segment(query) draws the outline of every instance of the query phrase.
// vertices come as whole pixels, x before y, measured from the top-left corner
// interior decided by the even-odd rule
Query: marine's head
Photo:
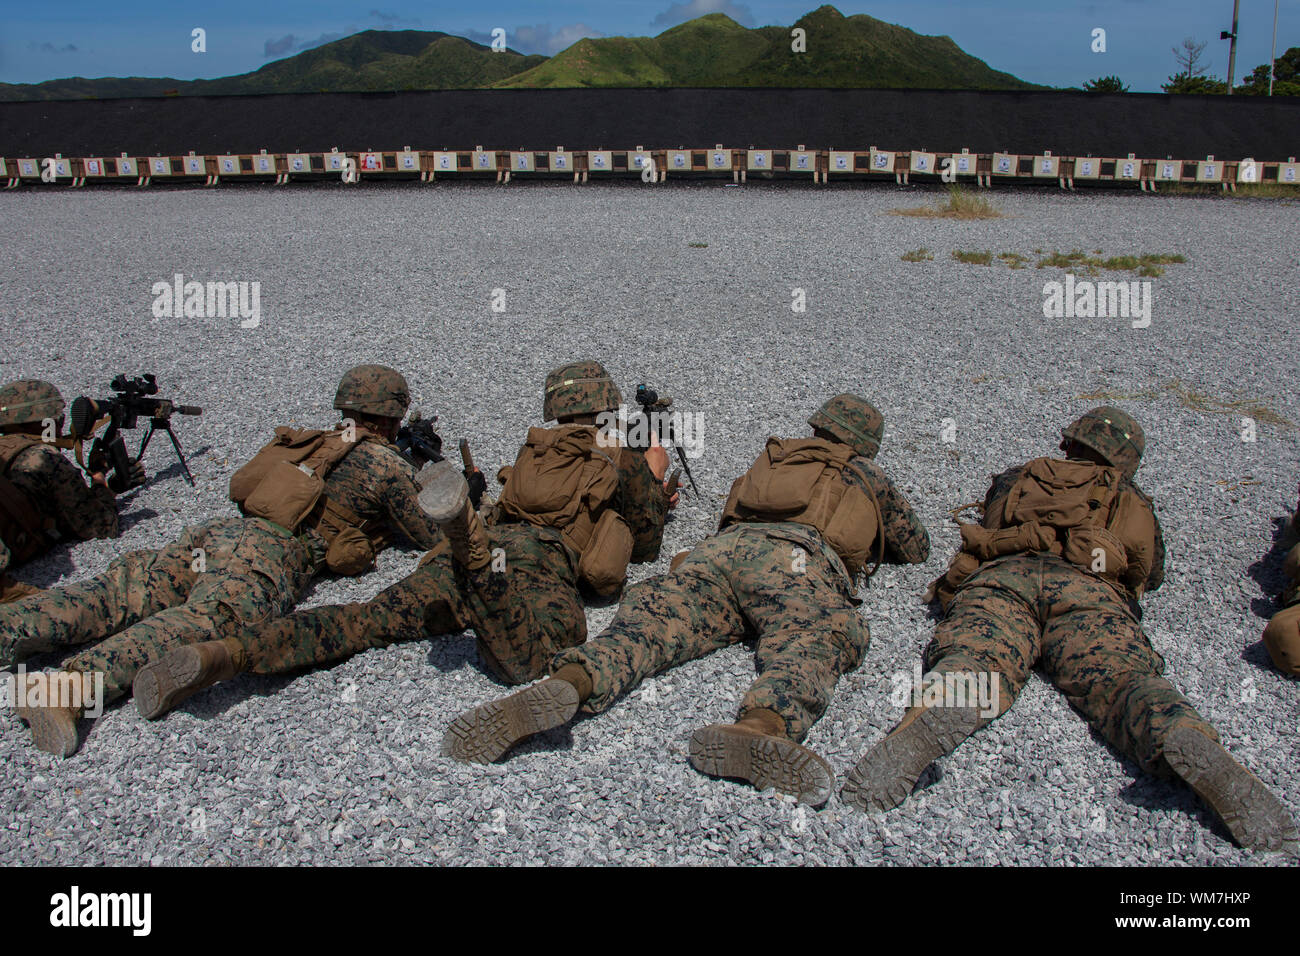
[[[879,450],[883,434],[883,416],[872,404],[862,397],[847,392],[834,397],[824,403],[807,422],[821,435],[848,445],[858,454],[873,459]]]
[[[1145,447],[1144,433],[1140,425],[1126,412],[1111,406],[1102,406],[1089,411],[1062,430],[1061,449],[1070,454],[1072,444],[1094,453],[1105,463],[1117,468],[1131,479],[1138,469]]]
[[[361,365],[348,370],[340,381],[332,407],[348,416],[375,427],[391,439],[410,405],[409,387],[404,377],[394,369],[380,365]]]
[[[592,359],[567,364],[550,372],[546,377],[544,397],[543,417],[545,421],[557,420],[563,422],[582,416],[593,416],[618,409],[622,402],[622,395],[601,363]]]
[[[42,424],[47,419],[61,421],[65,406],[64,400],[58,389],[50,383],[42,380],[20,380],[0,387],[0,430],[15,430],[21,426]]]

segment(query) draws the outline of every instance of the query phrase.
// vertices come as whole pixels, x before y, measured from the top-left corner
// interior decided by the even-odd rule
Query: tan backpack
[[[1155,519],[1149,504],[1131,485],[1125,485],[1120,469],[1085,461],[1041,457],[1026,464],[999,506],[984,515],[981,526],[958,521],[963,543],[944,576],[933,583],[931,593],[946,605],[957,587],[984,562],[1015,553],[1046,552],[1060,556],[1083,570],[1100,576],[1141,595],[1154,560]]]
[[[856,453],[849,446],[820,439],[768,439],[765,449],[748,471],[734,482],[719,526],[720,530],[735,522],[793,522],[814,527],[844,562],[853,577],[863,570],[876,544],[876,560],[868,575],[874,574],[883,558],[884,538],[880,508],[868,479],[851,461]],[[867,491],[849,481],[846,471],[857,474]]]
[[[598,430],[593,426],[565,425],[552,428],[530,428],[525,442],[508,474],[498,505],[499,513],[513,520],[558,530],[567,545],[580,555],[578,573],[581,580],[602,597],[615,596],[623,586],[633,549],[633,536],[623,516],[615,508],[621,477],[613,454],[623,454],[621,447],[607,451],[598,444]]]
[[[42,444],[40,439],[30,435],[16,434],[0,436],[0,539],[10,551],[10,565],[22,564],[46,552],[51,544],[51,533],[55,528],[55,521],[41,512],[26,494],[8,478],[9,469],[20,454],[32,446]]]
[[[314,528],[329,545],[325,563],[335,573],[354,576],[365,572],[373,563],[381,537],[367,533],[366,520],[325,496],[326,477],[343,459],[364,441],[379,439],[359,425],[355,428],[355,441],[346,441],[343,426],[327,431],[276,427],[274,440],[260,449],[254,457],[230,478],[230,499],[238,504],[244,514],[268,520],[295,534],[304,526]]]

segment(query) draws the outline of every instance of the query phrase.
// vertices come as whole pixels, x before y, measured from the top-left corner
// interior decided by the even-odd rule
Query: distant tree
[[[1205,41],[1198,44],[1192,36],[1184,39],[1180,47],[1171,48],[1181,69],[1174,75],[1192,78],[1203,76],[1208,72],[1208,65],[1200,66],[1200,59],[1207,45]]]
[[[1184,39],[1180,47],[1171,48],[1180,69],[1168,78],[1168,82],[1161,86],[1166,93],[1189,94],[1226,94],[1228,90],[1227,82],[1208,74],[1209,64],[1202,64],[1201,59],[1207,44],[1206,42],[1197,43],[1194,38],[1189,37]]]
[[[1226,81],[1212,76],[1195,76],[1175,75],[1170,77],[1168,83],[1162,84],[1162,88],[1166,93],[1185,94],[1226,94],[1228,89]]]
[[[1092,93],[1127,93],[1130,88],[1116,75],[1101,77],[1088,81],[1084,85],[1083,90]]]
[[[1300,46],[1289,49],[1274,62],[1274,95],[1291,96],[1300,95]],[[1237,89],[1237,92],[1249,95],[1267,95],[1269,87],[1269,64],[1265,63],[1255,68]]]

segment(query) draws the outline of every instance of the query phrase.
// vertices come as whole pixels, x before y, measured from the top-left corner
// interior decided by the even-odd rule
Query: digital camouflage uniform
[[[1069,461],[1057,467],[1032,463],[996,476],[985,500],[986,528],[1008,547],[1021,550],[980,562],[980,534],[968,528],[973,549],[960,551],[949,569],[950,576],[969,557],[973,573],[957,585],[925,656],[928,669],[922,704],[909,708],[902,721],[858,761],[843,790],[845,800],[863,810],[885,811],[903,803],[930,762],[956,749],[965,738],[1007,710],[1037,665],[1100,734],[1149,772],[1180,777],[1214,810],[1240,844],[1254,849],[1295,849],[1298,834],[1289,814],[1264,783],[1235,761],[1220,744],[1217,733],[1161,674],[1165,663],[1142,632],[1138,598],[1162,584],[1166,549],[1150,502],[1131,482],[1145,448],[1141,427],[1121,409],[1102,407],[1090,411],[1062,432]],[[1085,475],[1089,464],[1119,475],[1119,493],[1108,516],[1090,512],[1090,521],[1114,520],[1116,525],[1075,524],[1087,546],[1108,541],[1122,547],[1120,574],[1105,575],[1104,549],[1077,553],[1078,565],[1046,548],[1026,545],[1021,533],[1047,533],[1040,545],[1068,549],[1072,543],[1049,520],[1075,513],[1077,500],[1096,510],[1105,499],[1093,484],[1087,498],[1069,500],[1068,482],[1038,486],[1055,489],[1025,512],[1044,516],[1007,527],[1009,493],[1024,470],[1039,475]],[[980,675],[997,676],[996,714],[991,700],[972,701],[969,680]]]
[[[0,462],[12,458],[4,475],[43,526],[43,540],[29,543],[23,548],[4,548],[5,557],[0,558],[0,602],[7,595],[17,598],[35,590],[11,581],[5,572],[18,564],[15,552],[25,551],[33,556],[48,550],[62,539],[85,540],[117,537],[121,531],[114,492],[104,485],[88,483],[80,470],[57,447],[41,442],[37,436],[12,432],[14,426],[62,418],[64,403],[55,386],[40,381],[26,380],[8,384],[0,389]]]
[[[178,541],[158,551],[136,551],[115,559],[104,574],[0,607],[0,655],[13,662],[35,653],[92,645],[63,663],[64,670],[76,674],[103,673],[103,704],[126,694],[134,679],[171,650],[192,645],[220,644],[249,625],[289,612],[311,578],[327,565],[327,540],[345,540],[339,531],[352,526],[376,551],[386,545],[386,528],[394,528],[425,549],[437,544],[438,534],[419,507],[414,468],[393,445],[359,426],[357,442],[323,477],[322,494],[295,534],[264,518],[248,516],[218,519],[186,530]],[[397,371],[380,366],[358,366],[344,375],[333,405],[347,416],[356,413],[399,421],[410,402],[406,382]],[[62,701],[54,705],[18,705],[18,715],[30,724],[34,741],[40,749],[68,757],[79,744],[77,721],[85,708]],[[267,485],[269,497],[287,493],[282,474]],[[37,675],[26,680],[53,687],[58,675]]]
[[[268,521],[249,517],[228,517],[187,529],[175,543],[156,551],[135,551],[116,558],[105,572],[87,580],[30,597],[0,608],[0,653],[11,659],[93,644],[63,663],[66,670],[104,673],[105,704],[127,693],[137,670],[175,646],[235,636],[247,627],[289,612],[313,576],[324,568],[325,544],[312,529],[296,537]],[[418,507],[414,468],[392,447],[369,441],[360,443],[326,478],[326,495],[364,517],[386,520],[415,543],[427,549],[437,542],[437,534]]]
[[[568,723],[579,709],[599,713],[648,676],[749,638],[755,638],[759,676],[743,699],[736,723],[697,729],[690,742],[690,762],[706,775],[745,779],[761,790],[773,787],[816,807],[829,797],[834,776],[829,764],[799,743],[827,707],[838,676],[857,667],[868,644],[868,628],[858,613],[854,575],[868,553],[897,562],[920,563],[929,556],[929,537],[911,507],[873,461],[884,429],[880,413],[861,397],[845,394],[831,399],[810,419],[815,439],[770,440],[762,457],[733,487],[720,531],[674,561],[673,570],[629,587],[611,626],[587,644],[564,651],[551,664],[551,677],[509,697],[478,706],[456,718],[443,739],[443,753],[470,762],[491,762],[527,736]],[[779,513],[808,519],[776,521],[760,502],[783,500]],[[761,476],[751,499],[741,491],[756,473]],[[832,547],[831,529],[844,536]]]
[[[1282,570],[1287,581],[1279,598],[1282,609],[1275,614],[1265,629],[1263,640],[1273,662],[1283,672],[1292,676],[1300,676],[1300,543],[1295,543],[1284,558]],[[1289,534],[1293,540],[1300,535],[1300,504],[1289,523]]]
[[[1141,612],[1136,595],[1121,585],[1085,571],[1058,556],[1046,553],[1010,555],[984,563],[958,590],[925,655],[926,668],[937,673],[994,673],[1000,675],[1000,714],[1010,708],[1036,665],[1053,681],[1099,733],[1149,772],[1162,771],[1161,740],[1174,725],[1189,722],[1217,740],[1215,732],[1163,675],[1164,660],[1151,646],[1140,625]],[[985,501],[986,512],[997,512],[1022,469],[1013,468],[996,477]],[[1165,550],[1157,517],[1152,567],[1144,590],[1154,591],[1163,583]]]
[[[474,628],[483,662],[508,684],[538,677],[554,653],[586,639],[586,619],[578,578],[578,556],[553,527],[511,522],[504,508],[485,509],[494,525],[486,530],[464,479],[448,462],[438,462],[421,473],[419,507],[447,536],[422,559],[419,569],[368,602],[316,608],[241,630],[230,648],[208,643],[172,654],[141,672],[141,678],[161,672],[168,692],[135,697],[144,717],[157,717],[191,694],[245,670],[273,674],[344,659],[365,649]],[[613,454],[617,472],[610,507],[625,519],[634,540],[632,560],[649,562],[658,555],[669,500],[641,454],[622,447]],[[600,363],[580,361],[548,375],[544,417],[564,420],[617,407],[622,398]],[[498,475],[509,490],[508,469]]]
[[[814,528],[788,523],[737,523],[698,544],[673,571],[630,586],[612,623],[600,636],[557,657],[551,669],[578,663],[591,678],[594,693],[582,705],[587,713],[601,712],[647,677],[755,636],[759,676],[741,701],[740,716],[756,708],[774,711],[784,719],[789,738],[801,741],[829,703],[838,677],[858,667],[869,641],[868,625],[858,613],[854,587],[841,560]],[[928,533],[906,500],[874,462],[860,456],[853,461],[868,477],[881,508],[887,560],[897,563],[924,563],[929,555]]]
[[[446,544],[426,555],[416,571],[367,602],[309,609],[248,630],[238,636],[248,655],[248,669],[258,673],[275,673],[342,660],[364,650],[473,628],[482,661],[505,682],[515,685],[540,676],[555,653],[586,640],[586,617],[576,571],[576,557],[553,529],[517,523],[489,525],[488,540],[499,558],[486,568],[471,571],[457,564]],[[639,453],[625,449],[618,457],[621,500],[615,508],[628,522],[634,537],[633,562],[651,562],[658,558],[667,508],[665,493]]]

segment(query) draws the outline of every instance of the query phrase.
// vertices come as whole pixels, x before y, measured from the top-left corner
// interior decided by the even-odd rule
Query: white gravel
[[[336,378],[353,363],[382,362],[404,369],[420,407],[439,415],[446,445],[466,435],[486,473],[511,460],[527,425],[539,423],[544,372],[570,358],[600,356],[627,394],[643,379],[705,417],[705,455],[691,463],[707,497],[686,503],[666,531],[663,560],[632,577],[663,571],[671,554],[713,530],[726,489],[771,434],[800,434],[817,403],[842,389],[870,395],[887,415],[882,461],[931,528],[934,555],[925,567],[885,568],[865,594],[873,645],[807,741],[842,774],[899,716],[889,677],[911,670],[933,627],[919,594],[948,561],[958,539],[947,510],[982,495],[990,472],[1055,449],[1058,428],[1110,391],[1146,426],[1149,451],[1139,479],[1158,502],[1170,552],[1166,586],[1146,601],[1148,632],[1174,681],[1221,731],[1228,746],[1300,815],[1297,684],[1270,668],[1258,644],[1269,596],[1248,570],[1270,547],[1276,520],[1296,503],[1297,429],[1260,422],[1255,443],[1241,440],[1241,411],[1218,404],[1251,399],[1300,424],[1295,378],[1299,308],[1295,202],[996,191],[1004,219],[962,223],[891,217],[887,210],[932,200],[924,189],[709,184],[322,186],[22,191],[0,198],[0,310],[7,332],[0,379],[51,378],[67,395],[104,394],[112,374],[155,371],[167,395],[206,407],[204,418],[178,422],[199,485],[192,491],[170,465],[167,445],[150,449],[147,464],[164,476],[131,499],[121,540],[84,543],[27,567],[19,576],[40,585],[92,576],[121,550],[162,546],[187,525],[228,512],[227,478],[279,423],[326,424]],[[501,765],[468,768],[436,756],[443,728],[462,709],[503,692],[478,664],[469,634],[370,652],[338,666],[289,678],[243,677],[150,724],[128,703],[109,710],[75,757],[62,762],[35,751],[17,718],[0,716],[0,863],[435,863],[1279,863],[1236,850],[1187,789],[1149,778],[1107,747],[1049,684],[1035,676],[1012,711],[944,760],[932,785],[896,812],[870,819],[833,800],[820,813],[694,772],[684,750],[694,727],[730,717],[754,673],[751,650],[737,647],[659,676],[607,713],[528,744]],[[952,249],[1022,253],[1080,248],[1114,254],[1181,251],[1190,260],[1157,280],[1150,328],[1121,319],[1044,319],[1042,284],[1058,271],[955,264]],[[151,286],[180,272],[188,279],[260,281],[262,325],[249,331],[230,319],[153,319]],[[319,583],[307,603],[363,599],[415,568],[416,552],[390,551],[366,579]],[[1211,411],[1180,399],[1174,384],[1208,397]],[[611,606],[588,612],[593,635],[613,617]],[[905,264],[899,255],[926,245],[936,260]],[[807,313],[791,312],[792,289],[806,290]],[[492,289],[506,290],[506,312],[491,311]],[[945,418],[955,425],[955,444],[940,441]]]

